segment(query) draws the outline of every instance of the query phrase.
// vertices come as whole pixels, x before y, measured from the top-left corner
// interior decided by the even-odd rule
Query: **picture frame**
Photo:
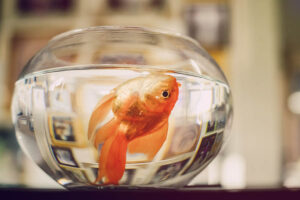
[[[188,159],[184,159],[180,161],[178,161],[174,163],[170,163],[165,165],[161,165],[157,170],[154,177],[151,182],[152,183],[158,183],[162,181],[176,177],[186,164],[188,163],[189,159],[188,157]]]
[[[203,46],[209,49],[220,49],[228,43],[229,29],[228,31],[229,17],[229,9],[227,5],[214,2],[210,3],[205,4],[201,3],[196,3],[188,5],[184,10],[185,22],[187,26],[188,35],[200,42]],[[209,17],[213,15],[213,18]]]
[[[71,149],[70,148],[66,148],[54,146],[52,146],[52,151],[57,162],[58,162],[60,166],[67,166],[74,167],[78,168],[79,167],[77,162],[74,157]]]
[[[213,145],[214,145],[216,137],[217,134],[215,133],[210,135],[209,135],[202,138],[199,148],[197,150],[195,155],[193,159],[193,164],[191,164],[188,168],[187,167],[183,173],[184,174],[186,174],[201,168],[205,165],[205,161],[206,162],[211,158]]]
[[[71,14],[69,13],[73,10],[74,4],[74,0],[62,0],[56,1],[48,0],[44,1],[24,0],[17,0],[16,3],[17,13],[21,16],[25,15],[26,16],[28,15],[33,16],[50,15],[57,14],[66,15],[66,13]]]
[[[60,165],[61,168],[66,175],[71,179],[82,183],[86,183],[89,182],[89,181],[86,174],[84,170],[79,168],[73,167],[62,165]]]
[[[224,131],[217,133],[216,136],[214,144],[212,148],[211,152],[213,152],[213,154],[218,154],[218,153],[221,149],[221,147],[224,141]]]
[[[49,112],[48,119],[48,123],[51,139],[52,144],[56,146],[67,147],[85,147],[88,143],[86,135],[84,133],[83,129],[82,124],[79,118],[77,117],[72,116],[72,114],[53,112]]]
[[[72,142],[76,141],[75,140],[75,137],[73,133],[73,126],[72,119],[69,117],[53,116],[52,120],[53,122],[53,130],[54,138],[57,140]]]
[[[19,130],[23,133],[30,135],[33,135],[34,134],[34,130],[32,122],[30,117],[26,116],[17,116],[17,126]]]
[[[221,104],[223,105],[217,107],[215,116],[216,122],[216,124],[215,129],[218,130],[224,129],[226,124],[226,109],[224,104]]]
[[[216,121],[214,120],[210,120],[207,122],[206,133],[207,134],[208,134],[214,131],[215,129]]]
[[[167,0],[146,0],[142,1],[138,0],[130,0],[132,1],[124,0],[106,0],[105,3],[106,3],[106,7],[107,13],[117,13],[115,12],[127,13],[138,12],[136,13],[147,12],[150,8],[153,12],[157,12],[157,14],[163,14],[168,12],[168,10],[169,4]]]
[[[222,119],[216,122],[216,130],[224,129],[226,124],[226,122],[225,118],[223,119]]]
[[[31,78],[27,78],[23,80],[23,84],[18,87],[18,94],[21,94],[23,95],[21,96],[18,95],[16,98],[18,102],[19,114],[20,116],[24,116],[31,117],[32,115],[33,109],[32,111],[34,98],[37,98],[36,94],[39,93],[40,95],[44,95],[44,92],[41,92],[42,88],[36,88],[33,83],[32,84]]]
[[[167,148],[166,149],[165,153],[164,158],[168,158],[181,154],[193,151],[196,149],[197,143],[200,136],[201,129],[201,125],[197,124],[190,123],[185,126],[181,126],[175,127],[171,138]]]

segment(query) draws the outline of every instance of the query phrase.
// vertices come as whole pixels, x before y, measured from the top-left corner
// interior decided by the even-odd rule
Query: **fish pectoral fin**
[[[88,137],[89,141],[93,136],[93,132],[95,128],[107,115],[111,109],[113,100],[115,97],[115,93],[113,92],[104,96],[98,103],[91,116],[89,121],[88,132]]]
[[[95,135],[93,139],[93,143],[96,149],[97,149],[99,144],[103,143],[107,138],[111,137],[116,133],[117,129],[119,126],[120,125],[120,121],[115,118],[114,118],[108,122],[96,131]]]
[[[103,180],[104,184],[117,184],[124,174],[126,161],[126,156],[128,141],[125,136],[126,135],[119,132],[118,132],[106,140],[102,148],[99,161],[98,176],[95,182],[97,182],[101,180]]]
[[[157,153],[160,149],[166,139],[168,130],[168,121],[167,121],[159,128],[154,131],[143,136],[141,136],[131,141],[128,145],[128,149],[129,153],[143,153],[148,156],[146,157],[151,160],[152,160]]]

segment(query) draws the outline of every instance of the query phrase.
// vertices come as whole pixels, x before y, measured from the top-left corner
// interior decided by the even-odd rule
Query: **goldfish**
[[[88,137],[96,149],[103,143],[99,158],[98,174],[95,183],[100,181],[104,184],[112,184],[117,185],[124,174],[125,168],[127,151],[130,153],[143,153],[152,160],[163,144],[166,139],[168,130],[169,117],[178,99],[180,85],[173,76],[164,74],[151,74],[146,76],[131,79],[114,88],[110,93],[101,98],[91,115],[88,127]],[[102,122],[112,110],[113,116],[107,123],[97,129],[97,125]]]

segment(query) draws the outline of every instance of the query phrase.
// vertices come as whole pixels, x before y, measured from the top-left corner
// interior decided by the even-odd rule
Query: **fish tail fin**
[[[98,175],[95,181],[94,182],[95,184],[100,181],[103,182],[104,182],[103,178],[105,177],[106,171],[105,163],[107,162],[109,151],[114,137],[111,136],[105,141],[101,149],[100,157],[98,163]]]
[[[167,122],[165,123],[164,123],[162,127],[161,127],[155,131],[145,135],[137,138],[133,140],[129,143],[128,148],[129,153],[143,153],[148,156],[146,157],[151,161],[160,149],[165,141],[167,137],[168,127],[168,122]]]
[[[117,185],[119,181],[122,177],[124,173],[125,169],[126,160],[126,156],[128,141],[125,135],[121,132],[117,132],[114,136],[110,137],[105,141],[101,151],[99,163],[98,176],[96,180],[96,182],[100,181],[101,180],[106,184],[115,184]]]

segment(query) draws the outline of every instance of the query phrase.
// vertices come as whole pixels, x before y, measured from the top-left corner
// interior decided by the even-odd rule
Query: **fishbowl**
[[[28,62],[15,84],[12,106],[12,115],[18,141],[24,153],[51,177],[68,189],[99,189],[109,187],[167,187],[178,188],[184,186],[199,173],[217,156],[228,137],[232,115],[231,90],[223,73],[211,57],[196,41],[181,35],[137,27],[94,27],[70,31],[56,36]]]

